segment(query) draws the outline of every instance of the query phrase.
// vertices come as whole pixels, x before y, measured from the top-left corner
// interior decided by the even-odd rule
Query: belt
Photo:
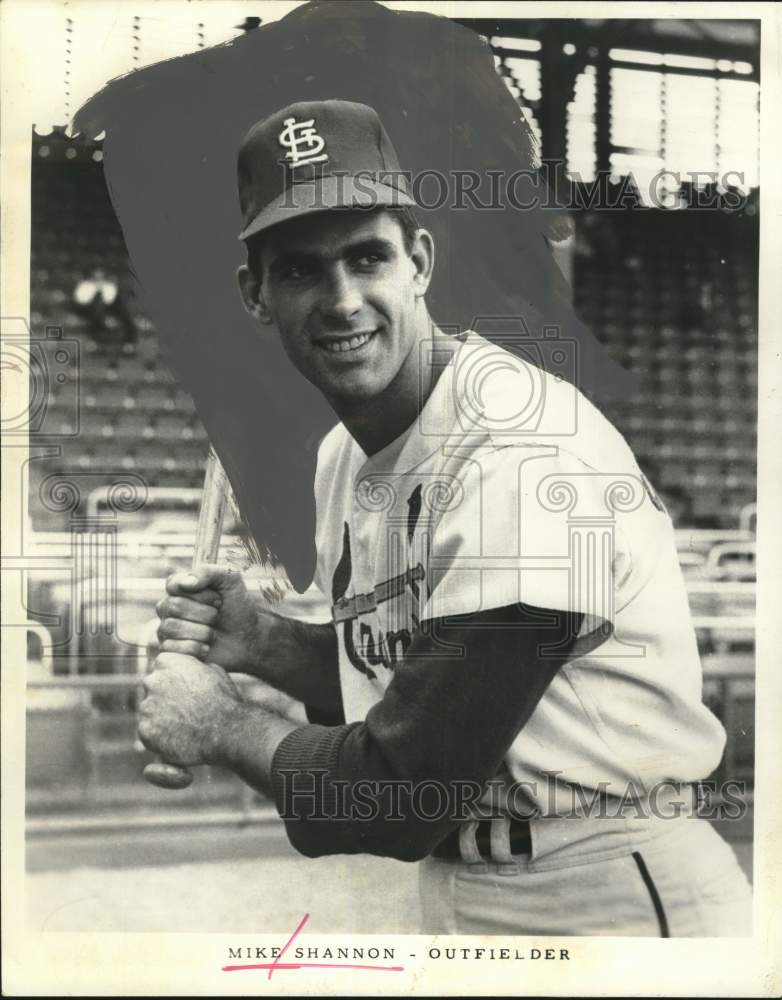
[[[512,819],[509,826],[508,837],[511,855],[531,854],[531,843],[530,824],[527,820]],[[462,853],[460,849],[460,827],[456,828],[434,848],[431,855],[441,859],[456,860],[462,859]],[[480,855],[487,861],[492,861],[491,840],[492,819],[485,819],[478,822],[475,834],[475,840]]]

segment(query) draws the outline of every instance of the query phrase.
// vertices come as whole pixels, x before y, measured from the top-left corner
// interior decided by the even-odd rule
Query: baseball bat
[[[196,534],[192,565],[193,570],[197,570],[202,563],[215,563],[218,556],[225,512],[228,501],[229,485],[225,472],[214,450],[210,448],[207,460],[203,491]],[[187,768],[158,759],[145,766],[144,777],[150,783],[164,789],[177,790],[187,788],[193,781],[192,772]]]

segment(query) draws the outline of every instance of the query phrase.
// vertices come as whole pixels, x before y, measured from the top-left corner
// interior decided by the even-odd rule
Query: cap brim
[[[415,206],[415,202],[403,189],[362,176],[324,176],[315,180],[303,181],[294,185],[263,209],[239,235],[239,240],[244,240],[266,229],[302,216],[324,211],[358,209],[367,210],[376,207],[403,206]]]

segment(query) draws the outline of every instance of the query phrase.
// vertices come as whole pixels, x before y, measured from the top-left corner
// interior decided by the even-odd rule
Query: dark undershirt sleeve
[[[342,706],[338,709],[328,710],[305,704],[304,707],[307,719],[311,723],[323,726],[328,726],[332,727],[345,724],[345,718]]]
[[[422,623],[380,702],[371,709],[363,723],[332,726],[312,724],[295,729],[279,744],[272,763],[272,779],[276,804],[293,847],[310,857],[339,853],[366,853],[415,861],[427,855],[458,823],[458,813],[468,787],[481,787],[495,775],[508,748],[533,711],[554,676],[573,651],[583,615],[518,605]]]

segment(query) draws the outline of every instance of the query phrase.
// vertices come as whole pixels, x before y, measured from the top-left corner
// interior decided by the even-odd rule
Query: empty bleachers
[[[45,477],[89,471],[92,485],[109,484],[116,475],[132,471],[151,487],[193,487],[201,484],[208,443],[189,396],[178,387],[159,359],[155,331],[135,306],[127,249],[105,186],[96,146],[67,138],[57,130],[51,135],[35,141],[32,172],[31,335],[42,342],[57,336],[78,343],[78,364],[68,376],[77,382],[76,388],[49,380],[46,435],[39,442],[55,441],[60,454],[31,465],[30,511],[35,528],[53,531],[65,527],[67,515],[41,500],[38,491]],[[131,319],[133,336],[128,336],[124,323],[109,311],[97,332],[72,301],[75,285],[97,267],[118,287],[124,308]]]
[[[693,523],[707,527],[734,527],[740,510],[755,499],[757,388],[757,218],[752,200],[745,211],[736,213],[714,210],[607,212],[595,211],[580,217],[574,261],[574,292],[578,312],[615,359],[642,378],[640,392],[630,401],[613,403],[609,413],[636,452],[641,465],[653,468],[655,483],[664,493],[667,487],[682,487],[690,493]]]

